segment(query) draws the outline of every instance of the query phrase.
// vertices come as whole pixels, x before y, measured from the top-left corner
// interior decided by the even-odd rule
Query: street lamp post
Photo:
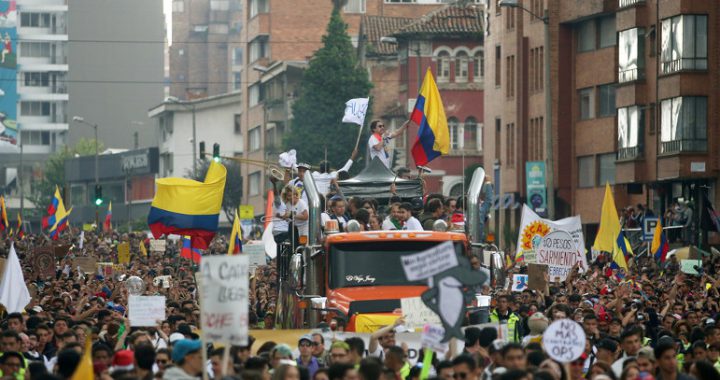
[[[192,142],[193,150],[192,148],[193,156],[192,160],[193,166],[193,177],[197,179],[197,149],[196,126],[196,109],[195,104],[188,105],[186,101],[182,101],[176,97],[171,96],[166,99],[169,103],[177,104],[192,112]]]
[[[98,124],[91,123],[86,121],[83,117],[79,116],[74,116],[72,120],[79,124],[84,124],[93,128],[94,129],[95,147],[95,159],[94,161],[95,171],[94,175],[95,179],[95,189],[99,184],[99,161],[98,138]],[[95,201],[95,220],[96,226],[99,226],[99,216],[98,205]]]
[[[514,8],[518,8],[528,13],[544,23],[544,75],[545,121],[546,155],[545,159],[546,167],[547,207],[547,215],[549,219],[554,219],[555,215],[555,197],[554,174],[554,163],[552,131],[552,110],[550,70],[550,56],[551,48],[550,44],[549,11],[546,9],[543,16],[538,15],[521,5],[518,0],[500,0],[498,5],[502,7]]]

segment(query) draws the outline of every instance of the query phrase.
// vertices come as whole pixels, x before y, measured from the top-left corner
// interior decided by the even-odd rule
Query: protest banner
[[[527,267],[528,269],[528,289],[535,290],[543,292],[548,284],[544,275],[548,273],[548,266],[544,264],[529,263]]]
[[[201,276],[202,280],[201,297],[201,328],[206,341],[221,342],[242,346],[247,345],[248,335],[249,281],[249,272],[248,257],[244,255],[224,255],[220,256],[204,256],[201,265]]]
[[[585,255],[585,244],[582,229],[582,224],[580,216],[575,216],[555,221],[544,219],[535,214],[528,206],[524,204],[517,246],[516,257],[523,257],[527,263],[547,264],[550,277],[554,278],[558,277],[564,281],[573,266],[579,261],[582,271],[588,267]]]
[[[118,252],[118,263],[121,264],[128,264],[130,261],[130,246],[128,242],[125,242],[118,244],[117,248]]]
[[[449,349],[449,343],[441,343],[444,337],[445,331],[441,326],[436,325],[426,324],[423,328],[421,335],[421,344],[422,348],[429,348],[439,354],[444,355]]]
[[[569,363],[575,360],[581,356],[585,349],[586,337],[584,330],[579,324],[569,319],[562,319],[554,322],[549,326],[543,334],[542,343],[547,354],[553,359],[563,363]]]
[[[421,252],[414,254],[401,256],[401,260],[406,277],[410,281],[416,281],[429,278],[448,269],[452,268],[458,265],[458,261],[452,241],[447,241]]]
[[[97,268],[97,259],[93,257],[75,257],[74,262],[75,266],[80,268],[84,273],[94,273]]]
[[[420,297],[414,297],[410,298],[401,298],[401,307],[403,315],[405,319],[405,326],[413,330],[423,328],[426,324],[441,325],[441,321],[437,314],[427,307]]]
[[[249,266],[252,270],[257,267],[266,265],[267,264],[264,245],[262,241],[252,240],[243,245],[242,249],[243,253],[247,255],[249,259]]]
[[[153,252],[165,252],[166,250],[166,240],[162,239],[154,239],[150,240],[150,250]]]
[[[128,308],[130,324],[132,327],[145,326],[157,326],[159,321],[165,320],[165,308],[166,300],[165,296],[138,296],[130,295],[128,301]]]
[[[683,259],[680,263],[681,265],[681,272],[691,275],[700,275],[700,274],[696,268],[702,268],[702,260]]]
[[[113,268],[114,264],[110,262],[99,262],[98,264],[97,262],[98,268],[98,274],[99,274],[105,277],[112,277],[113,273]]]
[[[153,279],[153,285],[157,287],[161,287],[166,289],[171,287],[172,285],[172,276],[168,275],[164,275],[162,276],[158,276]]]
[[[513,277],[512,282],[512,286],[511,290],[514,292],[521,292],[526,289],[528,288],[528,275],[518,274],[514,274]]]
[[[240,205],[239,208],[239,212],[238,216],[239,216],[241,220],[251,220],[253,219],[255,214],[254,211],[254,207],[251,205]]]

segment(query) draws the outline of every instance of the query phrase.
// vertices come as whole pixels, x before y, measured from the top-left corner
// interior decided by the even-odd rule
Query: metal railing
[[[633,6],[633,5],[641,3],[645,3],[645,0],[618,0],[618,8],[621,8]]]
[[[621,83],[636,81],[636,80],[644,78],[644,72],[642,67],[637,67],[631,69],[623,70],[619,70],[618,75],[618,82]]]
[[[619,148],[617,152],[617,160],[630,160],[639,158],[643,156],[643,150],[641,146],[635,146],[633,147]]]
[[[685,70],[706,70],[708,67],[708,61],[707,57],[701,57],[699,58],[692,57],[688,58],[681,58],[673,60],[661,62],[661,69],[663,74],[667,74]]]
[[[707,151],[707,140],[697,139],[683,139],[679,140],[675,140],[671,141],[661,142],[660,151],[661,154],[671,153],[686,152],[703,152]]]

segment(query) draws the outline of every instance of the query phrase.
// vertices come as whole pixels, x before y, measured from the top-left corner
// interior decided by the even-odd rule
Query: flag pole
[[[225,342],[225,348],[223,352],[222,362],[221,377],[224,377],[223,378],[227,375],[227,371],[230,355],[231,347],[230,342],[229,340]],[[216,376],[217,378],[217,374],[213,374]]]
[[[363,129],[364,125],[364,121],[363,124],[360,125],[357,138],[356,140],[355,149],[358,149],[359,144]]]

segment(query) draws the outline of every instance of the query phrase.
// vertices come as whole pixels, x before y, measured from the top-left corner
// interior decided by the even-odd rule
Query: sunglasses
[[[156,360],[156,363],[162,365],[167,364],[168,362],[167,360],[163,360],[160,359]]]
[[[300,347],[310,347],[314,345],[312,343],[304,342],[299,344]]]
[[[454,373],[453,376],[454,379],[466,379],[468,376],[468,374],[463,372],[457,372],[459,373]]]

